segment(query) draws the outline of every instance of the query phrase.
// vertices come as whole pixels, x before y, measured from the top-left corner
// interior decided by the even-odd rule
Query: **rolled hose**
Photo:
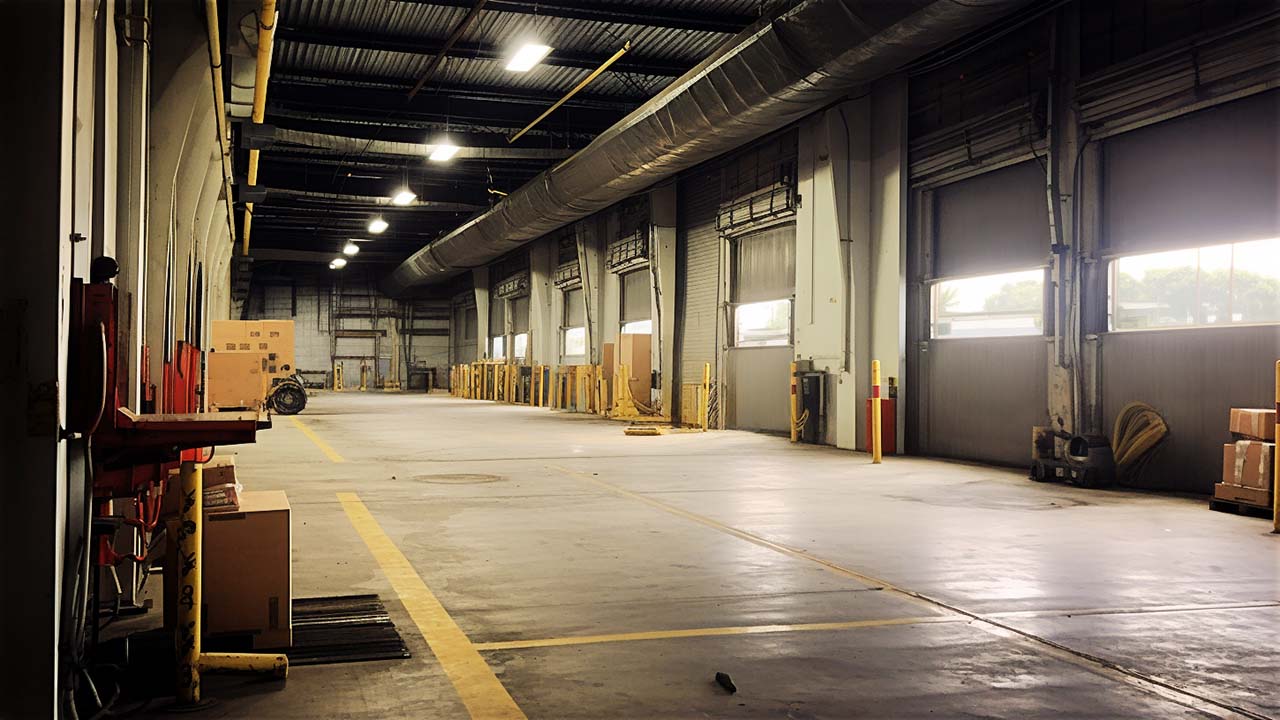
[[[1117,475],[1122,482],[1128,483],[1137,479],[1155,447],[1159,445],[1168,434],[1169,428],[1162,416],[1151,406],[1141,402],[1131,402],[1124,407],[1117,416],[1114,426],[1111,445],[1115,459]]]

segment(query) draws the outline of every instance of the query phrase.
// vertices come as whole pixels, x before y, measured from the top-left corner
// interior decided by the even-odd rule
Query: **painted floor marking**
[[[338,498],[350,520],[381,568],[459,695],[471,718],[478,720],[525,720],[526,717],[469,639],[457,625],[396,545],[386,534],[356,493],[338,493]]]

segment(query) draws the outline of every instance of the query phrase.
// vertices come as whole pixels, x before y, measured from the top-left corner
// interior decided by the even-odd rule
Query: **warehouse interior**
[[[9,171],[0,175],[14,269],[0,293],[1,538],[13,555],[0,606],[0,718],[164,716],[413,718],[1280,717],[1280,453],[1280,2],[1245,0],[0,0],[0,14],[17,33],[0,49]]]

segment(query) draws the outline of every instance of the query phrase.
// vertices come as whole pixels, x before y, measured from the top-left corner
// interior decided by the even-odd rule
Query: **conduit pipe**
[[[235,240],[233,207],[232,170],[229,129],[227,125],[222,74],[222,61],[217,0],[206,0],[205,5],[211,70],[218,137],[221,156],[223,188],[227,218],[231,242]]]
[[[260,124],[264,121],[267,87],[269,81],[274,35],[277,25],[276,0],[262,0],[258,21],[259,35],[254,93],[251,119],[254,124]],[[252,221],[253,203],[246,203],[242,239],[242,255],[248,256]],[[247,186],[256,186],[260,153],[258,149],[250,149],[247,179]]]
[[[609,206],[664,179],[804,117],[836,99],[1033,1],[1029,0],[901,0],[891,3],[868,3],[857,0],[809,0],[775,17],[752,26],[567,160],[541,174],[484,213],[422,249],[401,264],[383,283],[384,291],[397,296],[415,286],[442,281],[466,269],[484,264],[519,246]]]

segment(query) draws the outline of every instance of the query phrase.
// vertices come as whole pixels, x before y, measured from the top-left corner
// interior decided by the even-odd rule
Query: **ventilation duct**
[[[777,17],[749,28],[570,158],[545,171],[495,206],[409,257],[384,283],[384,291],[396,296],[415,286],[437,282],[470,268],[481,266],[525,243],[607,207],[674,174],[802,118],[851,90],[866,84],[1029,3],[1018,0],[809,0]]]

